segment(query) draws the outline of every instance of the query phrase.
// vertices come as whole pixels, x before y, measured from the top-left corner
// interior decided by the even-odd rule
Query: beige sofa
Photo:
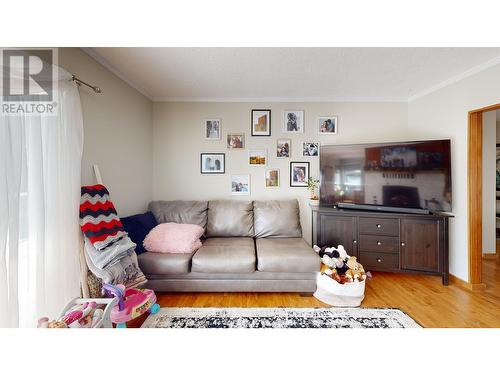
[[[217,201],[155,201],[150,203],[149,207],[159,223],[169,222],[198,224],[206,228],[203,246],[193,254],[163,254],[147,252],[139,255],[139,265],[149,280],[147,287],[159,291],[200,291],[231,292],[244,291],[267,292],[290,292],[313,293],[316,288],[316,273],[320,267],[320,260],[312,248],[303,240],[299,216],[299,206],[296,200],[276,201],[258,201],[221,200]]]

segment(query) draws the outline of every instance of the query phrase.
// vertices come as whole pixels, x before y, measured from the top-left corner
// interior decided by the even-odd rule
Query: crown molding
[[[112,73],[130,86],[144,96],[153,102],[153,98],[146,91],[146,90],[131,81],[123,74],[119,71],[108,61],[92,49],[93,48],[86,47],[80,47],[81,50],[96,61],[103,66]]]
[[[450,78],[442,82],[427,89],[412,95],[408,98],[408,102],[411,102],[415,100],[430,94],[443,88],[451,85],[464,79],[474,75],[478,73],[496,65],[500,64],[500,56],[483,63],[476,66]]]
[[[393,102],[402,103],[408,103],[407,98],[403,99],[399,97],[260,97],[254,98],[256,97],[153,97],[153,102],[224,102],[247,103],[269,103],[286,102],[290,103],[301,102],[324,102],[328,103],[341,102],[364,102],[373,103],[380,102],[395,103]]]

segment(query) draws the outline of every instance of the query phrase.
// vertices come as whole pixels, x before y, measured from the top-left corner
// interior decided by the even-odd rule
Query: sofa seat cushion
[[[208,212],[207,235],[209,237],[253,237],[254,233],[253,222],[253,202],[232,200],[217,200],[208,202]]]
[[[320,258],[310,246],[301,238],[256,238],[257,260],[257,267],[258,271],[273,272],[317,272],[320,268]]]
[[[183,274],[189,272],[190,272],[191,259],[193,255],[192,253],[177,254],[159,253],[146,252],[138,255],[138,260],[139,266],[143,272],[147,275]]]
[[[209,238],[204,242],[202,247],[195,253],[192,259],[192,272],[217,273],[238,273],[255,272],[255,266],[256,262],[254,242],[252,238],[241,237],[239,238]]]
[[[300,221],[299,206],[297,199],[290,200],[278,200],[254,201],[254,225],[255,237],[259,238],[270,237],[302,237],[302,233]]]

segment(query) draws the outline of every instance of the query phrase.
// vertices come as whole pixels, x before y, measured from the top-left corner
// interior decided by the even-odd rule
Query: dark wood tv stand
[[[442,285],[448,285],[449,279],[449,262],[448,221],[451,216],[446,214],[433,214],[425,215],[368,211],[348,209],[340,209],[322,206],[312,206],[312,243],[321,246],[334,246],[343,245],[349,255],[357,256],[359,262],[363,264],[365,270],[397,272],[408,272],[442,276]]]

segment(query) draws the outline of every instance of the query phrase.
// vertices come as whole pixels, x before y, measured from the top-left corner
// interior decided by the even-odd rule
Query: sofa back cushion
[[[300,222],[299,207],[297,199],[290,200],[278,200],[254,201],[254,223],[255,237],[259,238],[268,237],[302,237],[302,232]]]
[[[207,235],[209,237],[254,237],[254,231],[253,204],[252,202],[232,200],[218,200],[208,202],[208,212]]]
[[[149,204],[149,209],[155,217],[158,223],[164,223],[168,222],[182,224],[194,224],[206,228],[207,222],[207,217],[208,201],[154,201]]]

